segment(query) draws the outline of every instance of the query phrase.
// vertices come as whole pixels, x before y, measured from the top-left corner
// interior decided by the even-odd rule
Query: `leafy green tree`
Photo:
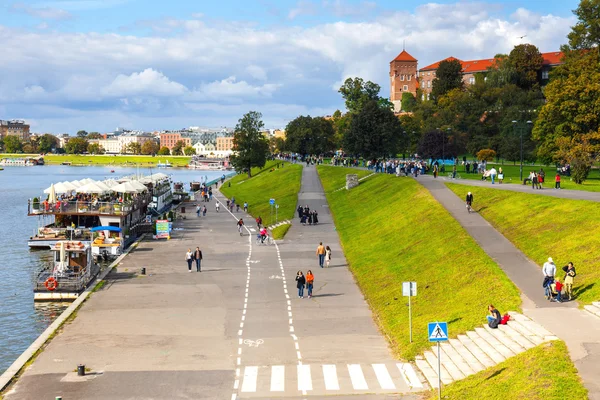
[[[497,54],[494,58],[494,64],[488,68],[486,75],[486,83],[488,87],[502,87],[509,84],[516,84],[517,80],[517,72],[514,65],[506,54]]]
[[[5,151],[8,153],[22,153],[23,151],[23,145],[21,141],[18,136],[12,135],[5,136],[4,143]]]
[[[335,148],[334,138],[335,134],[332,121],[319,117],[313,118],[309,116],[300,116],[290,122],[286,127],[286,142],[285,147],[290,151],[304,155],[309,154],[322,154]]]
[[[346,152],[357,155],[361,155],[366,158],[385,157],[397,154],[399,143],[404,134],[399,120],[390,109],[380,107],[377,101],[372,100],[366,103],[358,113],[352,115],[349,131],[348,131],[343,140],[343,147]]]
[[[191,156],[196,154],[196,151],[194,147],[190,146],[186,146],[183,150],[184,154],[187,156]]]
[[[28,142],[23,144],[23,149],[22,151],[27,154],[31,154],[36,152],[35,148],[32,144],[31,142]]]
[[[581,0],[577,9],[573,11],[578,18],[577,24],[572,27],[572,31],[568,35],[570,50],[584,50],[595,49],[598,58],[600,55],[600,0]]]
[[[88,133],[87,131],[83,130],[79,130],[76,135],[76,136],[80,138],[83,138],[87,137]]]
[[[183,155],[183,150],[185,146],[185,142],[181,140],[180,140],[176,142],[171,151],[171,154],[174,155]]]
[[[349,128],[350,123],[350,119],[351,119],[349,114],[343,115],[340,110],[336,110],[332,116],[332,121],[335,134],[334,135],[334,143],[336,148],[339,148],[341,146],[343,138]]]
[[[159,152],[158,150],[157,155],[165,156],[166,155],[170,155],[171,153],[171,152],[168,147],[164,146],[162,147],[160,147]]]
[[[2,137],[0,137],[0,150],[4,151],[4,141]]]
[[[39,138],[38,143],[38,148],[41,153],[46,153],[50,152],[58,146],[58,140],[54,135],[48,134],[44,134]]]
[[[432,91],[431,93],[434,100],[438,100],[442,96],[454,89],[462,89],[464,86],[462,72],[462,66],[459,60],[454,59],[452,60],[445,60],[440,63],[438,68],[436,71],[436,76],[432,83]]]
[[[527,90],[532,88],[539,83],[541,76],[540,71],[543,64],[543,57],[536,46],[529,44],[522,44],[514,47],[509,56],[509,63],[513,66],[516,73],[516,84],[520,87]]]
[[[450,146],[446,130],[438,129],[426,132],[422,137],[417,150],[420,157],[438,159],[446,158],[454,153]]]
[[[152,155],[157,154],[160,149],[159,145],[156,141],[152,140],[148,140],[143,143],[142,146],[141,150],[141,154],[148,155]]]
[[[88,147],[88,142],[85,138],[81,137],[75,137],[69,139],[65,145],[65,149],[68,154],[82,154],[86,152]]]
[[[251,172],[252,167],[264,167],[269,150],[269,144],[267,139],[263,136],[261,132],[264,126],[261,113],[254,111],[250,111],[239,120],[234,130],[233,143],[233,149],[234,154],[230,157],[231,163],[238,172],[247,172],[248,177],[252,177]]]
[[[88,140],[91,139],[101,139],[103,136],[98,132],[90,132],[90,133],[86,135],[86,137]]]
[[[408,112],[412,112],[416,106],[417,102],[413,94],[409,92],[403,92],[401,102],[402,110]]]
[[[127,144],[125,148],[126,153],[137,155],[141,154],[142,147],[140,143],[136,142],[131,142]]]
[[[414,154],[416,150],[421,137],[421,130],[420,121],[414,114],[412,115],[404,114],[399,117],[400,122],[405,133],[405,140],[401,141],[399,150],[403,152],[404,158],[408,154]]]
[[[91,154],[97,155],[98,154],[104,154],[105,152],[104,148],[99,144],[97,143],[90,143],[87,148],[87,152]]]
[[[272,137],[269,141],[270,149],[271,153],[281,152],[286,150],[285,144],[285,140],[281,137]]]
[[[370,81],[365,82],[362,78],[355,77],[357,78],[348,78],[340,88],[338,92],[341,93],[343,98],[344,98],[347,110],[351,113],[359,112],[365,104],[371,101],[376,101],[381,108],[393,109],[393,104],[386,98],[379,97],[379,93],[382,88],[377,84]]]

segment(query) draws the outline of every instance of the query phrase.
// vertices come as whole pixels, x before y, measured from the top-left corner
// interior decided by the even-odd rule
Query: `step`
[[[531,332],[530,330],[517,321],[509,321],[509,326],[510,326],[516,331],[525,337],[536,345],[538,345],[544,342],[544,338],[543,338],[536,334]]]
[[[475,372],[469,365],[469,363],[453,348],[451,344],[446,342],[447,343],[441,343],[441,349],[445,356],[451,360],[458,368],[464,376],[468,376],[474,374]]]
[[[438,365],[438,360],[436,355],[431,351],[425,351],[424,356],[430,366],[434,371],[437,377]],[[441,380],[445,385],[449,384],[453,382],[453,380],[451,376],[442,364],[441,369]]]
[[[521,314],[515,313],[511,314],[511,318],[513,318],[524,326],[529,330],[539,336],[543,338],[550,336],[555,336],[539,324],[533,321],[527,317]]]
[[[482,327],[478,327],[474,329],[478,334],[481,337],[498,352],[505,358],[509,358],[517,354],[511,350],[506,346],[499,341],[496,337],[491,334]]]
[[[600,308],[600,302],[592,302],[592,306],[593,305]]]
[[[484,329],[501,343],[505,346],[509,348],[514,354],[518,354],[526,350],[525,348],[511,338],[504,332],[501,330],[500,326],[496,329],[491,329],[487,324],[484,325]]]
[[[483,366],[487,368],[495,366],[497,363],[495,362],[474,343],[468,336],[462,335],[457,335],[458,339],[464,346]]]
[[[422,358],[416,358],[415,363],[418,368],[425,377],[427,381],[433,389],[438,389],[438,384],[437,373],[433,370],[426,360]]]
[[[451,376],[454,381],[463,379],[469,374],[464,374],[461,370],[452,359],[452,358],[447,355],[441,347],[440,352],[442,365],[448,372]]]
[[[598,307],[594,305],[585,305],[584,308],[587,311],[597,316],[600,316],[600,307]]]
[[[475,332],[473,331],[469,331],[465,333],[474,343],[476,345],[493,360],[495,364],[505,361],[506,357],[501,354],[496,350]]]
[[[456,351],[475,373],[479,372],[487,368],[479,361],[475,357],[463,344],[462,342],[457,339],[450,339],[449,343],[452,347],[454,351]]]
[[[509,321],[507,325],[500,325],[499,330],[504,333],[509,337],[516,342],[526,350],[535,347],[535,344],[512,327],[512,323]]]

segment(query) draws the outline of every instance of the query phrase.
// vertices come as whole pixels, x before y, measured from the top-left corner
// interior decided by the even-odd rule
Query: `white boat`
[[[171,165],[168,160],[164,163],[161,163],[160,159],[157,164],[157,168],[168,168],[172,167],[172,163]]]
[[[95,279],[99,272],[99,266],[95,263],[91,248],[89,244],[78,241],[60,241],[51,249],[53,253],[52,261],[52,265],[40,271],[35,281],[34,294],[34,301],[74,301],[90,284]]]

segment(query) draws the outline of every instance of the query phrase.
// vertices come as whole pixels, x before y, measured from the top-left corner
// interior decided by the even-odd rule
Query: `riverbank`
[[[51,165],[60,165],[64,163],[69,163],[74,166],[81,166],[102,165],[118,167],[157,167],[159,163],[164,164],[168,162],[172,167],[186,167],[189,163],[191,156],[163,156],[131,155],[86,155],[56,154],[47,154],[43,156],[46,164]],[[40,157],[40,154],[0,154],[0,158]]]

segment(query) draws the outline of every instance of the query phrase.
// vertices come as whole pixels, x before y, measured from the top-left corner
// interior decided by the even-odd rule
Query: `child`
[[[555,289],[557,293],[555,301],[560,303],[561,301],[562,303],[562,293],[563,285],[560,281],[558,277],[556,278],[555,279]]]
[[[555,189],[560,189],[560,184],[561,178],[559,173],[557,173],[555,177]]]

